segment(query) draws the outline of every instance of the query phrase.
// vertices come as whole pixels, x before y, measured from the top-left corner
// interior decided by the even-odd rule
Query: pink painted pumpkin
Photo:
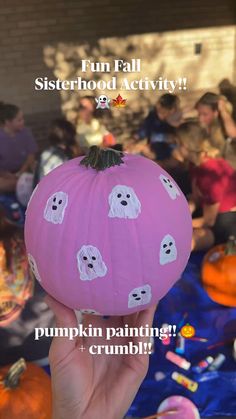
[[[56,299],[72,309],[104,315],[124,315],[142,310],[158,302],[179,278],[187,263],[190,252],[192,231],[191,218],[186,200],[179,188],[170,176],[160,167],[149,159],[135,155],[123,154],[113,150],[100,150],[96,147],[92,147],[88,156],[74,159],[60,166],[43,178],[33,193],[26,212],[25,237],[29,263],[34,274],[44,289]]]

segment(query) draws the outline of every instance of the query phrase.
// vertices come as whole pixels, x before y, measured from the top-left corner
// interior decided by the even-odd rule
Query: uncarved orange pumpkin
[[[218,303],[226,306],[235,307],[236,305],[236,239],[231,236],[227,244],[215,246],[205,255],[202,266],[202,280],[204,288],[212,300]]]
[[[51,381],[49,377],[43,369],[32,363],[26,363],[22,357],[21,359],[11,366],[12,367],[7,366],[0,369],[0,419],[51,419],[52,415]]]

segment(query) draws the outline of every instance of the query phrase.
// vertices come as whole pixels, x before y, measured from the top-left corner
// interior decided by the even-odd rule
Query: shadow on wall
[[[179,31],[178,33],[133,35],[121,38],[103,38],[94,43],[73,44],[61,43],[54,45],[48,45],[44,47],[44,62],[53,73],[55,77],[61,80],[74,80],[81,76],[83,80],[100,80],[109,81],[113,76],[117,77],[117,91],[85,90],[70,90],[60,91],[62,111],[69,120],[75,121],[77,116],[79,98],[87,94],[97,96],[104,94],[113,99],[120,93],[123,98],[127,99],[127,107],[120,109],[113,108],[109,111],[101,111],[100,115],[109,130],[113,131],[119,142],[128,139],[137,128],[150,107],[155,104],[157,97],[166,92],[165,90],[120,90],[122,79],[126,78],[129,84],[132,80],[146,79],[157,81],[160,77],[178,81],[180,77],[187,77],[187,91],[180,90],[178,86],[172,93],[179,94],[187,103],[192,91],[201,89],[205,82],[206,86],[215,86],[220,77],[212,76],[212,68],[210,72],[209,59],[210,49],[205,47],[200,55],[195,56],[193,44],[186,35],[187,31]],[[93,72],[89,69],[83,74],[81,70],[81,60],[85,59],[94,62],[109,62],[112,70],[114,66],[114,59],[129,61],[134,58],[141,58],[141,71],[134,73],[120,73]],[[225,41],[221,36],[222,45],[218,45],[219,50]],[[207,78],[203,83],[198,80],[203,77]],[[215,61],[215,70],[219,71]]]

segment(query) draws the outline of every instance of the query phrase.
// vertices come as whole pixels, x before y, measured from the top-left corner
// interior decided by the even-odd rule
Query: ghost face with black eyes
[[[152,296],[151,292],[151,288],[150,285],[145,285],[134,289],[129,293],[128,300],[128,308],[132,308],[137,306],[144,305],[148,304],[151,300]]]
[[[78,269],[80,273],[80,280],[92,280],[99,277],[104,277],[107,272],[107,268],[102,258],[101,254],[97,248],[91,245],[84,245],[77,254],[77,263]]]
[[[67,208],[68,200],[68,196],[66,193],[62,192],[57,192],[50,196],[50,197],[47,202],[44,212],[44,218],[48,221],[55,224],[60,224],[63,222],[66,206]]]
[[[100,95],[98,99],[97,98],[95,99],[97,104],[96,109],[109,109],[109,105],[110,99],[106,98],[108,97],[104,95]]]
[[[177,250],[174,238],[171,235],[167,234],[163,239],[161,243],[159,256],[161,265],[164,265],[171,262],[175,261],[177,257]]]
[[[109,213],[109,217],[125,218],[132,219],[137,218],[141,211],[141,204],[136,194],[132,188],[124,185],[116,185],[112,190],[109,196],[109,204],[110,208]]]
[[[82,314],[87,314],[100,315],[100,313],[92,309],[82,309],[80,310]]]
[[[171,199],[174,200],[178,197],[176,196],[180,196],[180,193],[176,185],[167,177],[163,175],[160,175],[160,179],[162,184],[167,192]]]
[[[28,254],[28,260],[30,267],[31,270],[36,279],[40,282],[41,282],[41,279],[38,269],[36,262],[34,258],[31,254]]]

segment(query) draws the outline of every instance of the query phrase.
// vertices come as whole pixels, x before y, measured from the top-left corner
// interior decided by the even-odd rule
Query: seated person
[[[236,86],[231,83],[229,79],[223,79],[219,84],[218,86],[220,94],[221,95],[223,95],[231,104],[233,109],[232,112],[232,117],[235,122],[236,120]]]
[[[224,156],[227,161],[231,164],[234,169],[236,169],[236,124],[231,115],[228,109],[227,103],[224,99],[220,98],[218,102],[218,107],[221,119],[222,119],[225,127],[225,129],[229,137],[227,138],[225,147],[224,152]]]
[[[39,158],[38,163],[36,167],[34,179],[34,186],[46,175],[52,170],[68,160],[79,155],[79,150],[75,140],[76,136],[76,131],[74,126],[70,122],[65,119],[61,118],[62,119],[57,119],[53,122],[50,130],[48,139],[50,144],[50,147],[42,152]]]
[[[236,237],[236,172],[228,162],[219,156],[219,150],[213,147],[205,130],[196,122],[184,122],[177,130],[177,142],[179,147],[179,151],[185,160],[189,161],[192,166],[191,170],[192,186],[192,196],[190,202],[190,208],[192,212],[199,205],[202,210],[202,217],[192,219],[193,231],[192,250],[202,250],[210,248],[214,244],[225,243],[232,234]]]
[[[78,145],[83,152],[85,154],[91,146],[95,145],[98,146],[113,146],[116,142],[114,137],[105,127],[95,116],[95,99],[91,96],[85,96],[80,99],[79,111],[76,130],[78,135],[77,140]]]
[[[16,105],[0,103],[0,193],[14,192],[15,190],[17,179],[23,172],[32,170],[34,164],[35,154],[37,150],[37,145],[29,129],[24,127],[24,119],[22,111]]]
[[[150,111],[136,135],[134,140],[139,141],[146,139],[156,160],[164,160],[170,158],[174,147],[173,141],[173,137],[175,133],[176,126],[180,124],[182,117],[182,113],[180,109],[180,99],[175,95],[167,93],[161,96],[158,100],[155,108]]]
[[[45,294],[38,281],[34,281],[33,277],[29,272],[27,256],[25,249],[23,234],[23,229],[15,226],[13,220],[8,218],[3,207],[0,204],[0,267],[1,271],[0,282],[0,366],[15,362],[22,356],[29,361],[40,361],[41,365],[48,365],[48,355],[51,339],[46,337],[37,341],[35,339],[35,327],[54,327],[55,325],[52,312],[43,301]]]
[[[211,142],[214,147],[218,148],[221,154],[224,155],[226,143],[225,141],[227,137],[233,138],[236,137],[236,126],[231,115],[232,110],[232,106],[224,97],[211,92],[207,92],[198,100],[195,106],[198,114],[199,121],[202,127],[206,129],[210,137]]]

